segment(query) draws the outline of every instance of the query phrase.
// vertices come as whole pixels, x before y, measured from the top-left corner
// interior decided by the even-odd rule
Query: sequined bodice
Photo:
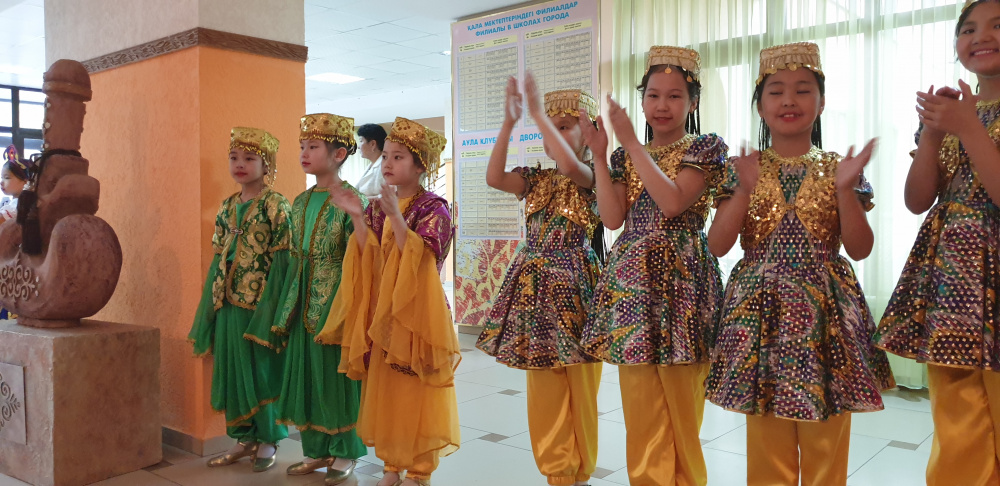
[[[795,211],[789,210],[783,216],[778,223],[776,228],[768,234],[756,245],[745,252],[744,259],[748,261],[765,261],[769,263],[795,264],[829,261],[836,259],[839,254],[839,245],[832,246],[810,233],[803,221],[801,221]],[[779,168],[777,176],[787,208],[794,208],[807,172],[807,165],[783,165]]]
[[[960,203],[971,207],[982,208],[989,206],[996,210],[997,205],[990,197],[982,185],[965,149],[960,144],[957,137],[948,134],[944,139],[940,153],[940,167],[942,175],[941,186],[939,193],[939,202]],[[987,129],[988,134],[999,147],[1000,145],[1000,100],[989,102],[983,102],[977,103],[977,109],[980,120]]]
[[[835,187],[836,171],[841,157],[834,153],[823,152],[815,146],[808,153],[800,157],[784,158],[769,148],[761,154],[759,181],[754,189],[741,233],[741,246],[745,249],[753,248],[770,235],[786,217],[789,212],[794,213],[811,234],[831,247],[839,247],[840,231],[838,205]]]
[[[701,215],[689,209],[681,214],[673,218],[667,218],[652,198],[646,191],[642,191],[629,209],[624,226],[624,232],[649,232],[680,229],[702,230],[706,221]]]

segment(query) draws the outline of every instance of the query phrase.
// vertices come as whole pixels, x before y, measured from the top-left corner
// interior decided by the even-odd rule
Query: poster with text
[[[452,140],[456,188],[455,301],[456,323],[480,326],[493,297],[498,290],[517,245],[524,236],[523,206],[515,196],[488,187],[485,180],[486,168],[504,117],[506,80],[513,75],[519,80],[519,90],[526,70],[532,72],[542,93],[563,89],[581,89],[592,94],[597,93],[599,74],[599,0],[546,2],[470,20],[456,22],[452,26],[453,129]],[[509,140],[506,166],[508,170],[520,166],[554,167],[554,161],[545,156],[541,134],[526,112],[516,125]]]

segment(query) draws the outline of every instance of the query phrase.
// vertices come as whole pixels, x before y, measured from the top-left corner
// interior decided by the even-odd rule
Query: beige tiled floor
[[[456,380],[463,445],[459,451],[443,459],[433,479],[436,486],[543,486],[547,482],[536,470],[527,433],[525,373],[501,366],[474,348],[475,336],[460,335],[464,356]],[[926,392],[893,391],[885,395],[886,411],[853,415],[849,469],[851,486],[907,486],[924,484],[923,475],[930,452],[931,420]],[[278,465],[267,473],[253,474],[246,462],[221,469],[207,469],[205,459],[164,446],[164,462],[153,467],[98,483],[103,486],[151,486],[322,485],[323,474],[318,472],[306,477],[290,478],[284,474],[284,468],[301,459],[300,443],[290,438],[280,444]],[[701,434],[711,485],[736,486],[746,482],[746,436],[744,416],[708,404]],[[600,415],[598,470],[591,482],[592,486],[619,486],[629,484],[625,467],[625,436],[616,367],[605,366],[598,401]],[[348,482],[347,486],[374,486],[381,474],[381,462],[371,453],[362,459],[356,480]],[[20,481],[0,476],[0,486],[24,485]]]

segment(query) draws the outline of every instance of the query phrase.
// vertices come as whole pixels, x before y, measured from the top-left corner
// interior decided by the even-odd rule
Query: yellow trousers
[[[1000,372],[954,368],[928,364],[928,377],[932,414],[935,432],[932,441],[932,449],[926,472],[927,486],[950,485],[976,486],[1000,484],[1000,470],[998,452],[1000,448],[1000,433],[997,429],[1000,422]]]
[[[536,463],[540,472],[547,476],[549,485],[571,485],[575,483],[588,481],[596,466],[598,427],[598,419],[596,398],[602,374],[602,363],[590,363],[548,370],[527,370],[527,390],[529,433]]]
[[[747,415],[748,481],[748,486],[774,486],[779,485],[798,486],[801,477],[801,486],[842,486],[847,484],[848,459],[851,417],[848,412],[821,422],[799,421],[768,416]]]
[[[419,480],[429,480],[432,474],[437,468],[440,462],[439,451],[432,451],[418,455],[414,458],[412,464],[407,467],[396,466],[385,462],[383,469],[386,472],[394,472],[398,474],[405,470],[406,472],[406,477]]]
[[[627,468],[631,486],[706,485],[707,473],[699,435],[704,413],[705,399],[704,381],[711,365],[704,364],[663,366],[653,365],[619,366],[620,383],[627,438]]]

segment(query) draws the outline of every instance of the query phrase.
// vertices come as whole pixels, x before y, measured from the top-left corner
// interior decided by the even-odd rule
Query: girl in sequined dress
[[[596,288],[582,339],[583,349],[604,361],[618,366],[627,438],[627,465],[631,485],[707,484],[707,473],[699,437],[704,408],[704,382],[714,338],[714,326],[723,287],[716,258],[709,253],[703,229],[711,198],[709,190],[720,178],[728,146],[715,134],[698,135],[699,74],[700,56],[691,49],[654,46],[648,54],[646,73],[639,88],[647,127],[647,145],[640,143],[624,110],[609,97],[609,120],[622,146],[611,155],[611,164],[595,163],[596,186],[600,218],[608,228],[626,227],[609,253],[607,266]],[[596,150],[607,146],[606,134],[584,125],[588,145]]]
[[[864,213],[872,207],[873,190],[861,174],[874,149],[874,139],[855,157],[853,146],[845,157],[822,151],[819,118],[824,106],[824,78],[816,44],[800,43],[763,49],[754,100],[762,120],[760,143],[762,152],[744,150],[727,165],[727,178],[716,193],[718,209],[707,238],[713,254],[722,256],[730,250],[739,235],[745,253],[728,278],[711,372],[706,383],[708,399],[722,408],[747,414],[748,485],[799,485],[846,485],[851,413],[882,410],[881,390],[894,386],[885,353],[872,345],[874,322],[850,264],[840,254],[841,243],[853,259],[863,259],[870,253],[874,236]]]
[[[927,473],[927,485],[1000,485],[1000,350],[996,335],[1000,308],[996,299],[1000,288],[1000,211],[996,203],[1000,197],[1000,36],[1000,3],[993,1],[971,1],[966,3],[956,28],[956,49],[960,62],[978,77],[980,91],[977,97],[966,83],[959,81],[961,91],[949,87],[917,93],[920,128],[904,192],[907,208],[917,215],[929,210],[878,329],[878,345],[890,352],[928,364],[928,380],[935,431]]]
[[[599,223],[594,209],[593,172],[587,159],[580,122],[590,123],[597,110],[596,100],[580,90],[564,90],[545,93],[544,106],[530,72],[524,81],[529,111],[544,137],[546,154],[556,161],[557,169],[519,167],[505,172],[510,134],[521,114],[521,97],[513,77],[508,81],[505,119],[492,153],[487,172],[487,184],[526,200],[527,238],[516,252],[484,325],[477,347],[507,366],[526,370],[529,432],[537,466],[552,485],[585,485],[596,467],[598,414],[596,398],[601,376],[601,362],[582,351],[579,338],[600,269],[597,255],[588,243]],[[594,155],[603,160],[605,152]]]

